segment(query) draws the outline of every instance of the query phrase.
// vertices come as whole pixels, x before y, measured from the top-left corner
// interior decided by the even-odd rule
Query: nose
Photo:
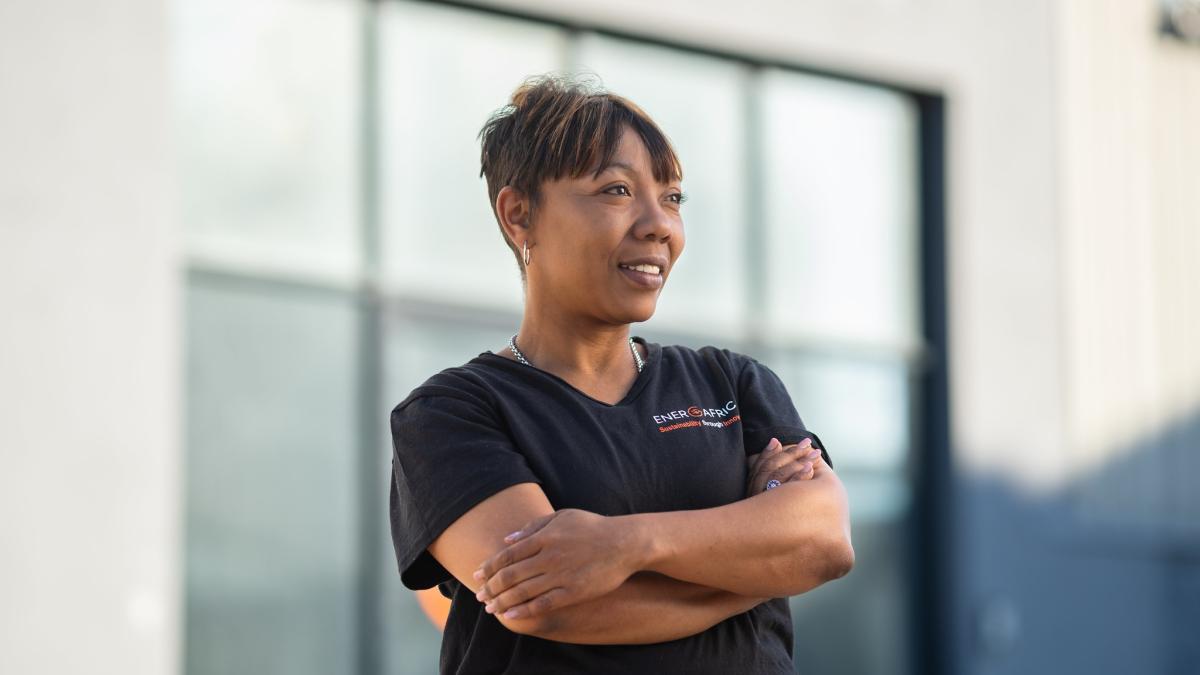
[[[669,211],[668,207],[653,197],[643,198],[644,204],[638,218],[634,223],[633,232],[636,238],[642,239],[647,238],[660,241],[666,241],[675,234],[675,230],[680,227],[679,214]]]

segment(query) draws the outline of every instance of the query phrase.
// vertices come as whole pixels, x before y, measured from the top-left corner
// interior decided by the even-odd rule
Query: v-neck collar
[[[476,359],[491,363],[501,363],[517,372],[522,372],[549,378],[556,381],[576,395],[593,403],[608,408],[618,408],[629,404],[639,395],[658,368],[658,363],[661,357],[661,346],[657,343],[651,343],[639,336],[632,336],[633,341],[644,346],[646,350],[645,362],[643,368],[638,374],[632,385],[621,400],[614,404],[599,400],[583,392],[567,381],[555,374],[536,367],[527,365],[490,351],[480,353]]]

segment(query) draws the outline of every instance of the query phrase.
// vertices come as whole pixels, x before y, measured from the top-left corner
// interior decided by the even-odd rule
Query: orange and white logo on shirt
[[[697,405],[692,405],[684,409],[675,410],[653,416],[654,423],[659,425],[659,431],[664,433],[684,428],[702,427],[725,428],[740,420],[740,415],[734,413],[737,407],[736,401],[730,400],[724,406],[712,408],[704,408]]]

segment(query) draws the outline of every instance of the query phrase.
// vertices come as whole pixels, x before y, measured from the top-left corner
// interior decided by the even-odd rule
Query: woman
[[[854,565],[845,493],[818,438],[805,428],[777,375],[756,360],[728,349],[663,346],[629,335],[629,324],[650,319],[668,275],[684,249],[682,171],[669,141],[643,111],[624,98],[548,76],[526,82],[482,128],[482,168],[496,220],[518,263],[525,289],[525,316],[507,346],[433,375],[393,409],[392,533],[402,580],[411,589],[438,587],[453,601],[442,641],[442,673],[792,673],[792,628],[787,598],[844,575]]]

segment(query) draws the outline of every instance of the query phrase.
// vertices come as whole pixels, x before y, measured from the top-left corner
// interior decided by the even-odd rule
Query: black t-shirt
[[[425,550],[450,524],[484,499],[516,483],[538,482],[554,508],[577,508],[608,516],[714,507],[745,499],[746,456],[761,451],[773,436],[786,445],[810,436],[832,467],[820,439],[805,428],[781,381],[772,370],[749,356],[714,347],[662,346],[634,337],[647,351],[645,366],[624,398],[614,406],[591,398],[557,376],[490,352],[433,375],[396,406],[390,415],[394,447],[390,510],[392,536],[402,583],[412,589],[438,588],[453,600],[441,648],[441,673],[654,673],[773,674],[792,673],[792,624],[787,598],[774,598],[691,637],[646,645],[578,645],[511,633]]]

